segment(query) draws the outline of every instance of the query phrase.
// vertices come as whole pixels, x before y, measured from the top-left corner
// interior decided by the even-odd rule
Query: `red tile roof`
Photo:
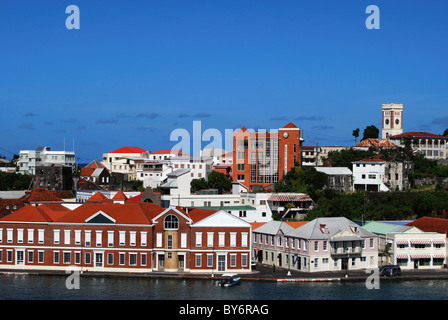
[[[397,147],[397,145],[387,139],[379,139],[369,138],[359,142],[358,144],[354,145],[354,147],[379,147],[392,148]]]
[[[119,190],[112,199],[112,200],[117,201],[124,201],[128,200],[128,198],[124,193],[122,190]]]
[[[115,220],[115,224],[152,224],[152,219],[167,209],[151,203],[137,203],[135,202],[130,204],[104,204],[86,203],[57,220],[57,222],[72,223],[83,223],[98,212],[103,212]]]
[[[90,203],[113,203],[113,200],[110,199],[105,196],[100,192],[97,192],[85,202]]]
[[[425,232],[435,232],[445,234],[448,236],[448,220],[446,219],[428,217],[424,216],[405,225],[409,226],[413,226]]]
[[[187,216],[195,223],[217,212],[217,210],[202,209],[198,208],[194,208],[176,207],[176,209]]]
[[[26,206],[0,219],[0,221],[8,221],[29,222],[52,222],[53,220],[42,208],[34,206]]]
[[[44,188],[34,188],[28,196],[26,196],[26,202],[34,203],[39,202],[62,202],[63,200],[51,192]]]
[[[83,167],[85,168],[81,168],[81,171],[80,176],[85,177],[90,177],[96,169],[95,168],[91,168]]]
[[[120,148],[109,153],[122,153],[126,154],[133,153],[139,154],[143,153],[147,153],[148,151],[138,147],[124,147]]]

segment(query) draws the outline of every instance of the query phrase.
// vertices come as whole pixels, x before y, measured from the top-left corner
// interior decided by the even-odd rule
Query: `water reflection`
[[[363,282],[357,282],[349,283],[345,282],[293,283],[258,282],[244,281],[235,287],[223,288],[218,285],[216,280],[170,279],[136,278],[92,277],[81,276],[80,289],[68,290],[65,285],[66,277],[62,276],[28,275],[15,275],[1,274],[0,279],[0,299],[31,300],[45,299],[50,300],[194,300],[277,300],[281,299],[294,300],[412,300],[448,300],[448,280],[432,280],[381,282],[379,290],[368,290]]]

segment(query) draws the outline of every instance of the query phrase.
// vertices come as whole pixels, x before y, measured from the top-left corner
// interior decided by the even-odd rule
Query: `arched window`
[[[166,229],[178,229],[178,218],[174,215],[169,215],[165,218],[164,227]]]

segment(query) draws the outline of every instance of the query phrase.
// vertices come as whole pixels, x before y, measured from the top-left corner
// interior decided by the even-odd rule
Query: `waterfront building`
[[[128,202],[121,192],[116,194],[115,199],[106,200],[100,196],[72,210],[60,204],[33,206],[27,206],[5,217],[0,220],[0,269],[27,270],[64,271],[70,266],[77,266],[83,271],[141,273],[157,271],[170,272],[222,273],[227,271],[240,272],[250,272],[251,252],[250,248],[251,230],[250,224],[221,210],[190,209],[179,207],[163,208],[152,203]]]
[[[52,165],[59,165],[68,166],[74,170],[75,166],[75,151],[52,151],[50,147],[39,147],[35,150],[22,150],[19,152],[18,169],[18,173],[26,174],[35,175],[37,167]]]
[[[364,229],[355,223],[343,217],[335,217],[333,218],[317,218],[296,228],[291,228],[286,222],[273,221],[253,230],[253,248],[260,262],[306,272],[350,270],[378,267],[378,237],[373,233]]]
[[[440,269],[446,262],[446,238],[444,233],[432,232],[426,232],[421,230],[410,223],[406,224],[399,224],[387,222],[378,222],[372,221],[362,226],[366,229],[378,235],[379,239],[379,265],[398,264],[403,269]]]
[[[246,186],[249,191],[269,187],[281,180],[286,173],[296,166],[299,166],[301,162],[301,152],[303,141],[300,128],[289,122],[286,126],[278,129],[278,132],[256,131],[249,131],[244,127],[234,133],[233,140],[233,163],[232,176],[234,182],[239,182]]]

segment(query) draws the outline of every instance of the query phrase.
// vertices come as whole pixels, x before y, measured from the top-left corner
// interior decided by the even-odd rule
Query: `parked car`
[[[396,265],[383,265],[385,266],[381,266],[379,272],[381,276],[400,276],[401,274],[401,270],[400,266]]]

